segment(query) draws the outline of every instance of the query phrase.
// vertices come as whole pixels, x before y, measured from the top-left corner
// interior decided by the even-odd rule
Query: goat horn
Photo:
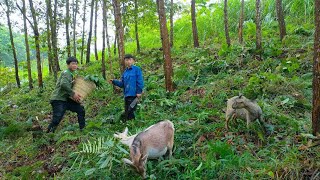
[[[146,160],[147,156],[147,154],[142,158],[141,159],[142,161]]]
[[[133,165],[133,162],[126,158],[123,158],[122,161],[127,164],[132,165]]]

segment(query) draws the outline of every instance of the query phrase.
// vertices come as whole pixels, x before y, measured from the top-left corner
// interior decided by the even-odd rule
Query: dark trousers
[[[52,121],[48,127],[48,132],[53,131],[54,133],[54,131],[62,119],[67,109],[68,110],[69,110],[77,113],[78,121],[80,129],[83,129],[85,126],[85,112],[84,107],[80,104],[70,99],[66,100],[68,101],[64,101],[56,100],[50,101],[51,105],[52,105],[53,115]]]
[[[125,120],[128,120],[135,119],[134,111],[136,110],[137,104],[136,102],[132,108],[130,105],[134,100],[137,97],[135,96],[127,96],[129,97],[125,97]]]

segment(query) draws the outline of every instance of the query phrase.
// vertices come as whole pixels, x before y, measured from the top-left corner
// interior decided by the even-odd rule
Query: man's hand
[[[75,93],[72,98],[73,98],[73,100],[79,103],[81,100],[81,95],[76,93]]]
[[[109,84],[113,84],[113,79],[111,79],[107,82],[109,82]]]
[[[142,95],[143,94],[136,94],[136,96],[140,99]]]

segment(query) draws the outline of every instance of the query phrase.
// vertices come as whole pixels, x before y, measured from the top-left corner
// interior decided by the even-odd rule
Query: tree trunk
[[[47,6],[47,12],[49,17],[50,27],[51,33],[49,33],[51,38],[51,45],[52,47],[50,55],[51,55],[52,64],[52,68],[54,76],[54,79],[57,80],[57,70],[58,72],[57,65],[58,63],[55,58],[57,53],[56,54],[57,46],[56,48],[54,41],[55,43],[55,39],[56,38],[52,37],[56,35],[55,27],[56,27],[55,23],[53,19],[53,16],[51,6],[51,0],[46,0]],[[50,43],[47,44],[50,45]]]
[[[117,45],[118,47],[117,43],[118,45],[117,40],[118,42],[117,38],[118,40],[118,35],[117,34],[119,33],[115,32],[114,45],[114,50],[113,48],[114,57],[116,55],[117,51]]]
[[[33,83],[31,68],[30,51],[29,45],[28,36],[26,17],[26,5],[25,0],[21,1],[23,2],[23,13],[24,29],[25,42],[26,50],[27,66],[28,72],[28,76],[29,88],[30,90],[33,89]],[[50,68],[49,69],[50,71]]]
[[[124,34],[121,17],[120,6],[119,0],[113,0],[114,8],[115,21],[116,29],[118,36],[119,56],[120,66],[120,70],[122,73],[125,69],[124,57],[125,53],[124,46]]]
[[[124,35],[125,33],[127,21],[126,23],[126,6],[124,1],[122,1],[122,6],[121,8],[120,2],[121,4],[121,0],[119,2],[119,4],[120,6],[119,6],[121,14],[122,20],[122,24]],[[125,41],[125,36],[124,39]]]
[[[66,0],[66,17],[65,21],[66,27],[66,35],[67,45],[67,49],[68,57],[72,56],[71,55],[70,39],[69,26],[70,20],[69,5],[69,0]]]
[[[108,22],[107,13],[105,13],[105,23],[104,28],[105,26],[105,32],[107,43],[108,54],[110,69],[110,75],[113,79],[113,75],[112,62],[111,49],[109,40],[108,29]],[[105,11],[107,12],[107,6]],[[116,45],[115,46],[116,48]]]
[[[105,22],[105,29],[107,44],[108,52],[108,56],[110,59],[111,62],[111,50],[109,38],[108,29],[108,22],[107,17],[106,15]]]
[[[117,51],[118,53],[118,59],[119,57],[118,61],[120,69],[120,73],[121,71],[121,60],[120,56],[119,41],[119,34],[116,28],[115,38],[114,45],[114,54],[115,56]],[[113,4],[114,10],[114,19],[116,19],[116,14],[115,16],[116,12],[115,14],[115,8]],[[115,23],[116,25],[116,22]]]
[[[261,26],[261,5],[260,0],[256,0],[256,50],[258,55],[258,59],[261,60],[262,50],[262,43]]]
[[[228,22],[228,5],[227,7],[228,1],[226,0],[224,0],[224,22],[225,30],[226,42],[229,48],[231,44],[230,41],[229,33]]]
[[[244,0],[242,0],[241,3],[241,9],[239,21],[239,24],[238,31],[239,29],[238,33],[239,43],[242,44],[243,42],[243,30],[244,14]]]
[[[315,26],[314,53],[313,74],[313,99],[312,120],[312,124],[313,134],[316,135],[319,133],[320,127],[320,62],[320,12],[320,0],[315,0],[315,16]]]
[[[169,40],[168,31],[166,23],[166,21],[167,23],[165,14],[164,1],[162,0],[157,0],[158,2],[158,12],[159,16],[160,30],[162,43],[163,53],[163,57],[165,61],[164,64],[165,80],[166,90],[170,92],[174,91],[172,79],[173,77],[173,71],[171,57],[170,48],[170,44]]]
[[[51,4],[51,0],[48,0],[49,7],[48,8],[49,13],[48,11],[50,21],[51,33],[52,50],[53,58],[53,65],[54,79],[57,80],[57,72],[60,71],[60,68],[58,56],[57,38],[57,29],[56,31],[57,23],[57,0],[54,0],[54,9],[52,13]]]
[[[97,43],[97,22],[98,6],[98,1],[96,0],[95,5],[95,21],[94,36],[94,42],[95,58],[97,62],[99,58],[98,56]]]
[[[172,49],[173,46],[174,35],[173,37],[174,34],[173,29],[173,13],[174,15],[173,10],[173,0],[171,0],[170,11],[170,46]]]
[[[103,10],[102,8],[103,12],[103,28],[102,32],[103,30],[102,37],[103,42],[102,49],[102,61],[101,59],[102,67],[101,65],[102,70],[101,68],[103,78],[106,79],[106,73],[105,58],[105,34],[106,20],[106,16],[107,18],[106,13],[107,9],[106,4],[106,0],[103,0]]]
[[[33,20],[34,26],[33,24],[34,30],[34,34],[36,50],[37,67],[38,73],[38,80],[39,88],[43,89],[42,72],[41,65],[40,48],[39,33],[38,29],[38,25],[36,16],[36,12],[33,5],[33,1],[31,0],[29,0],[29,2],[31,10]]]
[[[81,64],[83,64],[83,60],[84,46],[84,37],[85,31],[86,17],[86,4],[87,0],[84,0],[84,9],[83,22],[82,35],[82,39],[81,54]]]
[[[278,21],[279,25],[280,35],[280,40],[282,41],[286,34],[286,29],[284,17],[284,13],[282,7],[282,0],[276,0],[276,8]]]
[[[199,47],[198,33],[197,28],[196,20],[195,5],[195,0],[192,0],[191,3],[191,11],[192,27],[193,37],[194,45],[195,49],[197,47]]]
[[[55,36],[53,36],[54,38],[54,48],[55,46],[54,54],[55,62],[56,60],[57,71],[60,71],[61,69],[59,63],[58,47],[58,43],[57,45],[58,41],[57,26],[58,22],[57,24],[57,12],[58,4],[58,0],[54,0],[55,4],[54,5],[54,12],[53,16],[54,20],[54,32]]]
[[[76,24],[77,20],[78,4],[78,0],[75,0],[76,6],[75,4],[75,9],[73,13],[73,52],[75,58],[76,56],[76,46],[77,48],[76,41]]]
[[[134,16],[135,20],[134,18],[135,24],[135,34],[136,40],[137,52],[139,55],[140,51],[140,45],[139,41],[138,28],[138,4],[137,0],[134,1],[135,5],[135,14]]]
[[[15,76],[18,89],[19,88],[21,87],[20,84],[19,72],[17,71],[19,71],[18,66],[18,62],[17,58],[16,51],[14,43],[12,30],[10,16],[10,8],[8,0],[5,0],[5,1],[7,8],[6,14],[7,16],[7,22],[9,30],[11,45],[13,53],[14,60],[15,72]]]
[[[92,0],[91,3],[91,9],[90,22],[88,39],[87,44],[87,50],[86,59],[86,63],[89,63],[90,61],[90,54],[91,56],[90,51],[91,42],[92,34],[92,25],[93,17],[94,5],[95,0]]]
[[[46,29],[47,35],[47,39],[48,53],[47,51],[48,58],[49,74],[51,75],[53,71],[53,67],[52,52],[51,34],[50,26],[49,11],[49,4],[48,0],[46,0],[46,9],[47,7],[46,16],[46,21],[47,31]]]

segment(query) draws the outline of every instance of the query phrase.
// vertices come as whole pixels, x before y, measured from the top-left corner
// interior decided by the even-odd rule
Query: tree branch
[[[22,9],[18,4],[17,2],[16,4],[18,8],[21,12],[23,16],[27,19],[31,26],[34,31],[34,27],[31,21],[30,20],[25,14]]]

